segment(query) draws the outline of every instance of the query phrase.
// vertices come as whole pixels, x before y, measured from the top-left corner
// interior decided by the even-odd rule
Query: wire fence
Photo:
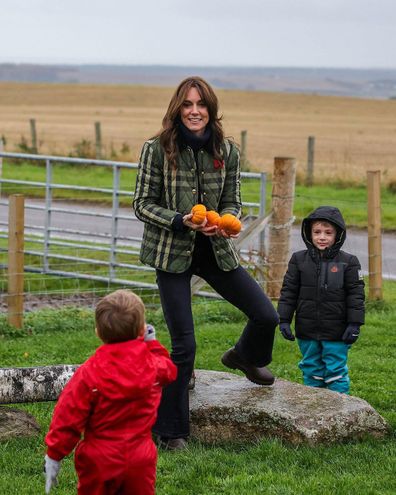
[[[8,198],[9,194],[22,193],[29,197],[25,202],[25,282],[24,291],[25,307],[27,311],[47,304],[50,299],[55,306],[70,304],[87,305],[116,286],[130,286],[151,304],[158,305],[158,296],[154,270],[141,264],[138,259],[143,226],[135,217],[131,208],[137,163],[129,163],[37,155],[15,154],[2,152],[0,156],[12,161],[12,178],[0,179],[0,188],[4,194],[0,201],[0,310],[5,311],[7,306]],[[243,203],[245,229],[255,217],[266,215],[266,174],[242,173]],[[258,282],[265,288],[268,265],[266,257],[266,241],[268,237],[265,229],[259,237],[249,240],[240,251],[243,265],[251,271]],[[382,278],[390,280],[396,280],[396,251],[395,236],[391,233],[382,232],[383,255]],[[362,264],[364,274],[368,274],[367,232],[360,230],[348,234],[344,249],[357,255]],[[299,208],[311,210],[323,203],[323,196],[297,194],[294,214],[301,216]],[[348,206],[367,214],[367,205],[360,200],[355,200],[351,197],[339,201],[341,211]],[[305,248],[297,224],[291,231],[291,251]],[[34,164],[33,181],[23,178],[24,164],[29,161]],[[392,204],[383,201],[384,214]],[[209,291],[201,290],[201,294],[215,296]]]
[[[14,167],[16,178],[0,179],[0,186],[6,195],[0,201],[0,269],[2,273],[0,280],[0,308],[6,308],[7,286],[8,194],[13,193],[30,193],[37,197],[26,199],[24,211],[24,258],[25,286],[24,295],[26,309],[38,307],[50,298],[75,303],[79,300],[85,305],[115,286],[132,287],[136,291],[153,301],[158,298],[154,269],[141,264],[138,259],[142,237],[143,226],[133,213],[131,206],[133,196],[132,185],[135,179],[138,164],[112,161],[1,152],[0,157],[34,164],[34,181],[18,177],[19,168],[17,163]],[[245,224],[265,211],[266,175],[243,172],[247,200],[243,204]],[[260,238],[254,253],[250,245],[248,254],[243,248],[241,254],[247,265],[252,265],[253,257],[258,254]],[[86,179],[92,185],[92,169],[100,187],[79,185],[75,182],[84,183],[84,174],[88,172]],[[79,202],[66,201],[67,194],[71,199],[79,194]],[[206,295],[215,295],[209,292],[200,293]]]

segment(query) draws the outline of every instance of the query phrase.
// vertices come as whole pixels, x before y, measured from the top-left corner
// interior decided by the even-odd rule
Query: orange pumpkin
[[[219,219],[220,221],[220,216],[217,212],[213,210],[210,210],[206,212],[207,223],[206,226],[208,227],[218,225]]]
[[[219,222],[218,227],[223,230],[228,234],[230,235],[239,233],[241,229],[241,223],[239,219],[233,215],[231,214],[225,214],[220,218]]]
[[[191,212],[194,216],[189,220],[193,223],[198,225],[203,223],[203,222],[206,217],[206,207],[201,204],[197,204],[192,208]]]

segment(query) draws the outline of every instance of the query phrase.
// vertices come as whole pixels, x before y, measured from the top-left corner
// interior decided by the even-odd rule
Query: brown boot
[[[188,390],[193,390],[195,388],[195,384],[196,380],[195,372],[193,369],[193,371],[188,384]]]
[[[246,378],[255,383],[260,385],[269,386],[273,384],[275,379],[271,372],[265,367],[257,367],[253,365],[247,363],[243,361],[237,353],[234,347],[227,351],[223,354],[221,361],[223,365],[231,369],[237,369],[241,371],[245,374]]]
[[[184,438],[172,438],[158,437],[157,440],[157,444],[160,449],[165,450],[173,451],[186,449],[188,446],[187,440]]]

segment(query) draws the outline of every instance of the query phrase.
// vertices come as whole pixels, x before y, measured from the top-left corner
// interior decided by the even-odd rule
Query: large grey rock
[[[391,430],[385,420],[365,400],[323,389],[307,387],[299,384],[277,379],[272,387],[264,387],[253,384],[244,378],[234,374],[214,371],[196,370],[196,387],[190,394],[190,404],[192,435],[204,443],[213,443],[231,441],[253,441],[263,437],[275,437],[296,444],[304,444],[331,443],[357,439],[369,436],[379,438],[384,436]]]
[[[257,386],[237,374],[200,370],[196,370],[196,387],[190,394],[190,404],[192,435],[205,443],[227,442],[231,440],[244,441],[252,441],[264,437],[275,437],[296,444],[304,443],[309,444],[330,443],[362,438],[366,436],[383,437],[390,431],[388,424],[367,402],[361,399],[322,389],[317,389],[278,379],[272,387]],[[31,368],[10,368],[0,369],[0,404],[55,400],[76,369],[74,364]]]
[[[40,427],[32,415],[22,410],[9,408],[10,407],[0,407],[0,441],[2,441],[17,437],[36,436],[40,431]]]

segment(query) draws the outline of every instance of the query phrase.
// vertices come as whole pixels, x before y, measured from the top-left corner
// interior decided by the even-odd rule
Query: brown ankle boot
[[[163,450],[167,450],[171,451],[182,450],[186,449],[188,446],[187,440],[184,438],[173,438],[159,437],[157,441],[158,445],[159,448]]]
[[[231,369],[238,369],[243,372],[248,379],[254,383],[261,385],[268,386],[272,385],[275,379],[272,373],[265,367],[257,367],[246,362],[242,360],[236,351],[234,347],[225,352],[221,359],[223,365]]]
[[[193,371],[188,384],[188,390],[193,390],[195,387],[196,375],[195,377],[195,372],[193,369]]]

